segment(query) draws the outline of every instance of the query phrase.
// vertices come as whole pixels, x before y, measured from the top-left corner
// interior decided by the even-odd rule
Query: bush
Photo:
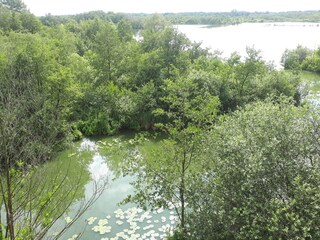
[[[305,47],[303,47],[300,45],[298,45],[296,49],[290,50],[286,49],[282,56],[281,60],[282,66],[283,64],[284,69],[292,70],[297,69],[301,69],[301,66],[303,62],[307,57],[312,55],[313,53],[313,51]]]
[[[192,239],[316,239],[320,239],[320,214],[319,210],[320,206],[320,171],[318,119],[310,110],[295,107],[286,100],[279,99],[277,104],[269,100],[248,105],[230,116],[224,117],[211,134],[203,152],[207,171],[203,173],[194,189],[193,211],[189,214]]]
[[[116,133],[117,133],[121,126],[118,122],[110,118],[107,114],[99,113],[96,117],[92,116],[91,116],[85,120],[77,122],[77,127],[85,136],[106,135],[112,135]]]

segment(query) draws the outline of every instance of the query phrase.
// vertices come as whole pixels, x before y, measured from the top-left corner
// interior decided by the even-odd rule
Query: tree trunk
[[[181,177],[180,194],[181,212],[181,231],[183,239],[185,238],[186,231],[185,228],[185,174],[186,156],[186,152],[185,150],[183,154],[182,165]]]
[[[11,181],[9,161],[7,160],[5,168],[6,168],[6,172],[7,190],[7,219],[8,233],[9,239],[13,240],[15,239],[14,226],[14,220],[13,207],[13,203],[12,198],[13,198],[11,186]]]

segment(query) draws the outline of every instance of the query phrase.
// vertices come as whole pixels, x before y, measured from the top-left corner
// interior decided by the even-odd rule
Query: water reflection
[[[106,163],[106,158],[101,156],[99,153],[97,153],[93,156],[93,160],[88,166],[88,171],[90,172],[92,180],[96,181],[97,182],[102,179],[106,179],[108,176],[110,172],[110,171],[107,164]]]
[[[63,239],[71,239],[76,235],[82,234],[81,239],[99,240],[102,239],[114,240],[127,239],[163,239],[172,231],[177,219],[172,209],[168,210],[160,209],[152,211],[145,211],[133,204],[118,205],[127,195],[133,193],[135,189],[129,184],[133,180],[132,176],[123,177],[120,173],[126,162],[121,152],[113,153],[109,151],[114,145],[125,145],[125,140],[131,139],[126,135],[109,138],[105,138],[94,141],[89,139],[85,139],[77,144],[72,153],[68,152],[69,155],[73,155],[73,167],[77,169],[77,164],[81,163],[82,166],[86,166],[86,170],[90,179],[86,183],[84,187],[84,198],[88,198],[92,193],[94,186],[94,182],[109,178],[108,187],[101,196],[65,234]],[[77,209],[79,203],[75,202],[68,214],[63,217],[63,224],[68,216],[72,217],[73,212]],[[128,148],[124,147],[122,151],[128,151]]]
[[[80,152],[83,151],[96,151],[97,149],[97,147],[96,142],[90,140],[86,138],[84,138],[81,142],[79,148],[78,148]]]

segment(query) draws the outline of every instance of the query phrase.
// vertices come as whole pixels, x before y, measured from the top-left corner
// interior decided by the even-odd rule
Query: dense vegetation
[[[168,13],[164,15],[168,20],[174,24],[200,24],[216,26],[221,26],[225,25],[238,24],[246,22],[254,23],[269,22],[314,22],[318,23],[320,19],[320,11],[306,11],[302,12],[300,11],[272,13],[274,12],[247,12],[234,10],[230,12],[214,13]]]
[[[271,101],[254,103],[247,106],[222,119],[214,128],[206,141],[208,145],[203,149],[203,160],[205,168],[202,175],[195,184],[192,202],[192,210],[190,215],[191,239],[316,239],[320,237],[319,226],[319,176],[319,123],[318,114],[305,108],[297,108],[285,100],[277,104]]]
[[[230,12],[218,12],[206,13],[208,12],[165,13],[161,14],[166,20],[175,25],[180,24],[196,24],[216,26],[220,26],[238,24],[246,22],[254,23],[269,22],[313,22],[317,23],[320,22],[320,11],[311,11],[281,12],[277,13],[269,12],[246,12],[234,10]],[[50,14],[40,17],[40,19],[44,25],[51,26],[61,24],[65,24],[72,19],[78,22],[91,19],[98,18],[110,21],[116,24],[120,21],[124,19],[130,20],[134,30],[142,29],[144,24],[144,19],[151,15],[141,13],[137,14],[133,13],[118,13],[110,12],[106,13],[102,11],[91,11],[93,12],[83,13],[75,15],[65,16],[55,16]]]
[[[163,17],[156,15],[143,18],[143,22],[113,14],[94,13],[77,16],[56,17],[48,16],[38,19],[28,12],[20,0],[1,0],[0,11],[0,127],[1,194],[6,214],[2,236],[9,239],[42,239],[60,214],[51,217],[52,211],[44,211],[56,194],[54,190],[48,192],[47,197],[36,202],[31,196],[21,193],[26,184],[31,189],[35,181],[28,178],[34,167],[52,158],[71,138],[78,139],[83,136],[112,135],[124,129],[164,131],[167,138],[161,142],[161,148],[141,159],[132,158],[129,171],[137,175],[136,188],[138,193],[127,200],[154,206],[166,206],[170,202],[175,205],[180,221],[175,237],[185,239],[294,239],[319,238],[319,147],[318,118],[311,108],[301,107],[300,78],[293,72],[278,71],[263,61],[258,50],[248,47],[245,59],[235,53],[225,60],[219,58],[197,43],[193,43],[177,30]],[[300,47],[285,52],[283,59],[285,68],[318,71],[318,50],[314,53]],[[251,17],[265,19],[269,15],[232,12],[229,19],[247,19]],[[169,17],[172,22],[187,23],[192,18],[208,23],[196,14]],[[133,30],[139,25],[141,29],[139,39],[134,37]],[[31,199],[21,204],[21,196],[27,196]],[[28,208],[29,216],[22,211]],[[283,13],[286,19],[292,15]],[[25,220],[26,224],[21,224],[21,219]],[[313,12],[315,20],[318,13]]]
[[[314,50],[312,50],[302,46],[297,46],[297,48],[291,50],[287,49],[284,53],[281,60],[283,65],[285,69],[292,70],[303,70],[311,72],[320,73],[320,49]]]

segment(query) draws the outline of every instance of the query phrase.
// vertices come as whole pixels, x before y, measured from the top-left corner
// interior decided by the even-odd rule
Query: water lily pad
[[[87,219],[88,225],[92,225],[95,221],[97,218],[98,217],[91,217]]]
[[[111,232],[111,226],[107,226],[97,225],[99,226],[95,226],[91,229],[95,232],[100,232],[98,233],[103,234]]]
[[[64,218],[66,219],[65,220],[68,225],[72,220],[69,216],[68,216]]]
[[[117,219],[116,224],[121,225],[123,224],[123,221],[118,220]]]
[[[157,212],[158,214],[163,212],[165,210],[163,208],[159,208],[158,210],[157,208]]]
[[[108,220],[106,219],[100,219],[98,223],[99,226],[103,226],[108,224]]]
[[[67,239],[69,240],[73,240],[77,239],[78,235],[76,234],[75,234],[70,238]]]

